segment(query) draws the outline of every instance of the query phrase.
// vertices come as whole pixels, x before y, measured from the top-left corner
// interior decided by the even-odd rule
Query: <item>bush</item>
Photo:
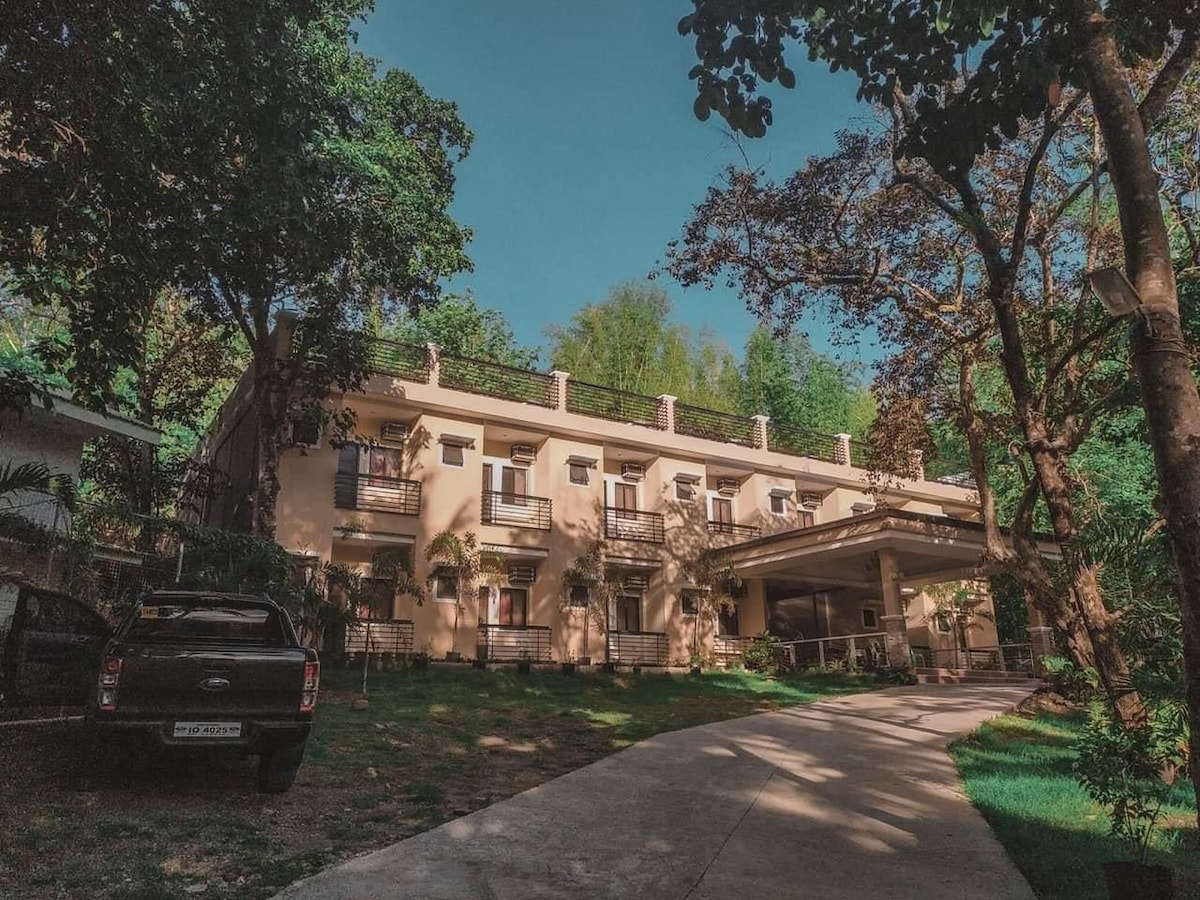
[[[906,666],[885,666],[875,669],[875,680],[881,683],[896,685],[915,685],[917,681],[916,675]]]
[[[775,658],[776,652],[775,639],[769,632],[765,632],[755,637],[748,648],[744,651],[741,658],[745,668],[751,671],[766,671],[775,668]]]
[[[1099,688],[1098,675],[1094,669],[1080,667],[1072,660],[1059,656],[1047,656],[1042,659],[1041,664],[1043,673],[1047,678],[1052,689],[1066,699],[1076,702],[1084,702],[1093,698]]]

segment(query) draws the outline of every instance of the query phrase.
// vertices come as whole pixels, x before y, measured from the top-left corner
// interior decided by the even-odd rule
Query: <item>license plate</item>
[[[190,722],[183,721],[174,723],[173,738],[240,738],[242,731],[242,722]]]

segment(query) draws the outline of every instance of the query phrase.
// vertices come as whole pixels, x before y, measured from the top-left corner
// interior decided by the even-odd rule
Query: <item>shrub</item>
[[[772,669],[775,664],[775,639],[769,632],[765,632],[755,637],[742,655],[742,661],[746,669],[753,671],[763,671]]]

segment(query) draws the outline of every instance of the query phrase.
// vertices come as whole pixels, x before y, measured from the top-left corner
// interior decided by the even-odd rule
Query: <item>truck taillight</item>
[[[112,656],[106,656],[102,662],[99,679],[97,702],[100,710],[107,712],[115,711],[117,707],[118,691],[123,663],[123,658]]]
[[[320,680],[320,662],[306,662],[304,668],[304,674],[301,701],[299,711],[303,713],[310,713],[314,711]]]

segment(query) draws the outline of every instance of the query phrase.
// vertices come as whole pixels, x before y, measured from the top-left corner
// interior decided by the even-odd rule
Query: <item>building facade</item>
[[[378,551],[401,548],[428,589],[422,602],[382,590],[369,609],[379,648],[472,656],[666,665],[735,655],[752,636],[767,631],[787,641],[854,635],[854,640],[799,646],[801,651],[907,664],[913,649],[939,651],[964,643],[994,649],[998,643],[985,586],[972,584],[983,549],[976,496],[963,474],[927,479],[915,458],[913,478],[873,491],[864,448],[845,435],[821,435],[778,426],[764,417],[739,417],[579,382],[564,372],[530,372],[382,341],[374,345],[375,375],[361,394],[331,399],[356,411],[357,442],[339,447],[297,425],[297,447],[284,452],[279,472],[276,540],[297,555],[355,566],[368,580]],[[225,475],[226,491],[212,497],[203,518],[218,527],[244,525],[252,489],[254,416],[245,379],[222,410],[201,447],[204,460]],[[456,616],[453,579],[430,569],[424,549],[441,532],[474,533],[487,555],[502,562],[498,574],[472,586]],[[733,609],[714,616],[697,615],[696,589],[684,576],[686,561],[710,547],[726,547],[742,580]],[[570,584],[567,570],[598,541],[622,581],[619,595],[589,617],[586,586]],[[939,610],[945,592],[971,593],[975,619],[965,637]]]

